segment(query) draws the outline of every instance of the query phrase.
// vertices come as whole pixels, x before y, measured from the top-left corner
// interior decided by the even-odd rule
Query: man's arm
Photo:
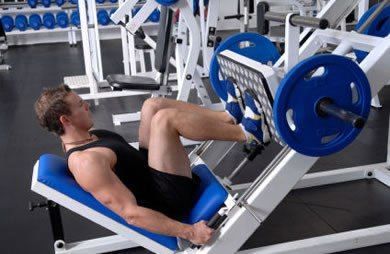
[[[109,159],[103,156],[99,152],[91,151],[84,151],[70,158],[69,163],[69,167],[78,182],[82,188],[93,195],[100,202],[126,220],[126,222],[132,225],[143,228],[149,231],[161,234],[179,237],[190,241],[196,244],[203,244],[211,238],[212,230],[203,221],[192,225],[185,224],[172,219],[159,212],[143,207],[137,205],[136,199],[129,189],[125,187],[111,169]]]

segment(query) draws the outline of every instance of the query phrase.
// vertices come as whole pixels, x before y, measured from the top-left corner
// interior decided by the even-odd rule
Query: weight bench
[[[157,253],[176,253],[179,249],[178,242],[175,237],[166,236],[153,233],[131,225],[127,224],[125,220],[107,208],[98,201],[89,193],[83,190],[74,179],[68,168],[65,160],[59,156],[48,154],[44,154],[39,159],[34,166],[31,189],[35,192],[76,213],[116,233],[124,242],[128,242],[127,247],[132,246],[141,246]],[[196,201],[189,215],[183,222],[193,224],[201,220],[209,221],[218,211],[223,205],[228,197],[228,193],[204,164],[199,164],[193,167],[193,172],[199,176],[201,180],[200,186],[196,194]],[[64,239],[57,239],[63,237],[63,232],[55,237],[55,245],[56,253],[92,253],[98,253],[118,250],[118,244],[111,247],[96,247],[97,243],[96,240],[88,250],[85,245],[80,244],[65,244]],[[53,232],[63,229],[61,225],[53,225],[53,221],[57,221],[61,224],[61,219],[53,220],[50,212]],[[109,244],[109,240],[99,244]],[[131,244],[135,243],[139,245]]]
[[[114,91],[131,90],[136,90],[159,91],[159,94],[169,95],[171,93],[171,89],[167,86],[169,71],[169,62],[171,54],[171,41],[173,18],[173,11],[169,7],[163,6],[161,8],[160,22],[156,47],[155,68],[162,76],[158,82],[154,78],[139,76],[133,76],[121,74],[113,74],[107,75],[106,79],[107,81]],[[140,29],[138,33],[142,37],[143,32]],[[162,89],[167,88],[165,91]]]

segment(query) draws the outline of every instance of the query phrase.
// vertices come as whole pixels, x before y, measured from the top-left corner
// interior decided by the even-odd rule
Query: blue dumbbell
[[[56,20],[59,27],[64,28],[68,27],[69,23],[69,18],[67,14],[65,12],[61,11],[56,14]]]
[[[148,18],[149,21],[154,23],[158,23],[160,18],[160,12],[157,8],[156,10],[154,10]]]
[[[43,24],[46,28],[51,29],[53,29],[55,27],[56,23],[54,15],[51,13],[45,13],[43,16]]]
[[[29,21],[29,26],[35,30],[39,30],[41,28],[42,24],[42,20],[39,14],[32,14],[31,16],[30,14]]]
[[[15,26],[14,19],[10,16],[6,15],[1,17],[1,21],[3,25],[3,27],[5,31],[5,32],[9,32],[12,31]]]
[[[65,0],[55,0],[55,1],[57,5],[58,6],[62,6],[65,2]]]
[[[80,20],[79,13],[78,11],[74,11],[71,13],[70,20],[71,24],[77,27],[81,26],[80,25]]]
[[[42,0],[42,5],[45,7],[50,7],[51,3],[51,0]]]
[[[107,11],[102,9],[103,10],[99,10],[97,14],[98,22],[99,24],[104,26],[109,24],[110,23],[110,19]]]
[[[98,3],[101,4],[105,2],[105,0],[95,0],[97,4]]]
[[[28,21],[26,16],[20,14],[16,16],[15,21],[15,26],[21,31],[25,31],[28,27]]]
[[[68,1],[72,4],[78,4],[78,0],[70,0]]]
[[[110,0],[111,3],[117,3],[119,1],[117,0]]]
[[[37,4],[38,4],[38,0],[27,0],[28,5],[32,8],[36,8]]]

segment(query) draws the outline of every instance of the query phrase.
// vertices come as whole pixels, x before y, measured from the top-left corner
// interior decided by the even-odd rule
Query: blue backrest
[[[107,208],[98,201],[89,193],[83,190],[77,183],[70,172],[64,159],[58,156],[49,154],[40,156],[37,180],[42,183],[75,200],[129,228],[163,245],[172,250],[178,250],[176,238],[157,234],[127,224],[125,220]],[[193,168],[193,172],[199,176],[201,180],[201,184],[196,194],[196,200],[194,207],[185,222],[192,224],[201,220],[209,220],[218,210],[222,206],[228,195],[226,191],[220,184],[214,176],[205,165],[199,165]]]

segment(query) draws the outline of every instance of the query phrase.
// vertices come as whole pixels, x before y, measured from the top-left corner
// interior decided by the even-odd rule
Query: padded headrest
[[[177,238],[156,234],[128,224],[119,216],[107,208],[98,201],[89,193],[84,191],[77,183],[70,172],[64,159],[58,156],[49,154],[40,156],[37,180],[41,183],[46,185],[67,196],[72,199],[77,201],[102,214],[161,244],[172,250],[178,250]],[[201,184],[196,194],[196,201],[194,206],[185,222],[192,224],[201,220],[209,220],[218,210],[222,206],[228,195],[226,191],[205,165],[199,165],[193,168],[193,172],[199,176],[201,180]]]

